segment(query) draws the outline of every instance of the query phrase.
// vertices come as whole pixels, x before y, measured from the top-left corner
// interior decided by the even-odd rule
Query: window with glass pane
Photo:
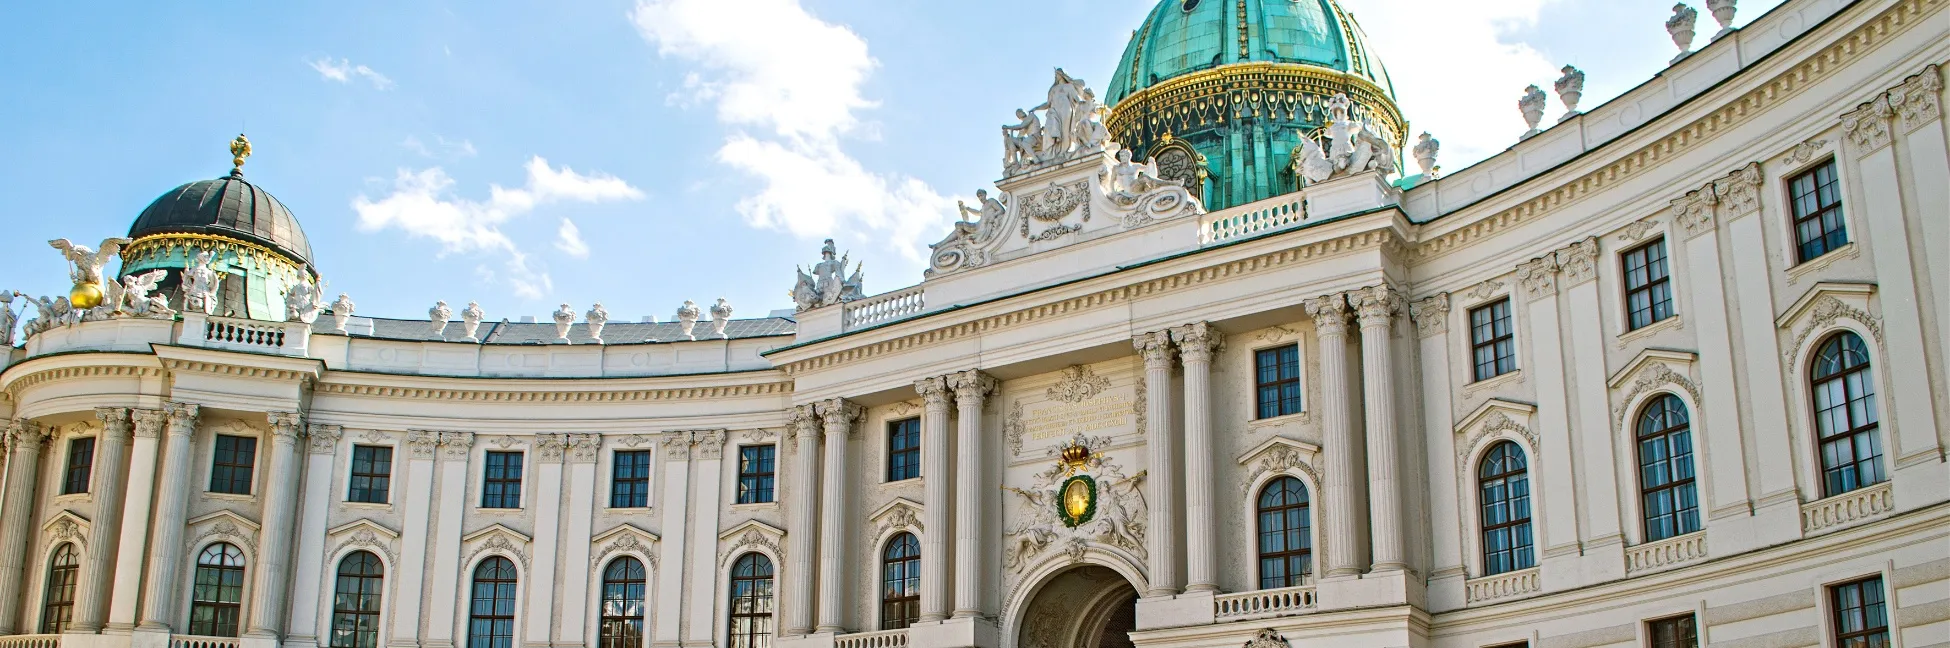
[[[353,449],[353,458],[349,484],[348,501],[366,503],[388,503],[389,499],[392,447],[355,445]]]
[[[915,535],[903,532],[890,539],[883,553],[883,594],[881,608],[881,630],[907,628],[919,619],[920,547]]]
[[[643,564],[635,558],[626,556],[613,560],[604,571],[599,623],[599,648],[641,648],[643,639],[647,574]]]
[[[330,648],[378,648],[380,616],[383,594],[384,566],[374,553],[364,551],[350,553],[340,561],[336,574],[329,642]]]
[[[209,492],[233,494],[251,494],[255,450],[257,438],[247,437],[216,435]]]
[[[1676,395],[1664,394],[1654,398],[1642,412],[1637,422],[1637,446],[1645,538],[1649,542],[1694,532],[1700,529],[1688,410]]]
[[[1853,333],[1843,332],[1828,339],[1818,348],[1810,375],[1815,424],[1823,477],[1823,495],[1832,496],[1878,483],[1885,479],[1882,468],[1874,381],[1867,348],[1861,338]]]
[[[1479,475],[1484,563],[1484,576],[1531,568],[1534,564],[1529,493],[1527,475],[1527,461],[1520,447],[1510,441],[1502,441],[1491,447],[1480,464]]]
[[[892,422],[888,424],[888,444],[889,450],[886,481],[892,482],[919,477],[921,473],[921,427],[919,417]]]
[[[482,508],[507,509],[522,508],[521,490],[524,456],[522,452],[507,452],[489,451],[485,455]]]
[[[748,553],[737,559],[732,570],[729,592],[730,597],[728,629],[729,648],[770,648],[773,631],[773,601],[774,595],[773,566],[769,558],[762,554]]]
[[[56,549],[49,564],[43,598],[43,606],[40,625],[42,634],[58,634],[64,632],[72,621],[72,616],[78,568],[78,557],[73,543],[64,543]]]
[[[736,502],[740,504],[763,503],[774,501],[776,446],[772,445],[744,446],[739,448],[739,478]]]
[[[1833,622],[1834,644],[1835,648],[1884,648],[1890,644],[1882,577],[1877,576],[1831,587],[1831,606],[1834,616]]]
[[[70,441],[64,480],[63,494],[85,493],[89,491],[95,445],[95,439],[91,437],[74,439]]]
[[[240,550],[231,544],[219,542],[204,548],[197,558],[192,594],[189,634],[202,636],[239,637],[241,594],[244,582],[244,558]]]
[[[511,560],[500,556],[492,556],[480,562],[474,570],[469,611],[467,648],[512,648],[512,642],[518,575]]]
[[[1271,589],[1303,585],[1311,572],[1311,522],[1309,497],[1303,482],[1290,476],[1283,476],[1272,481],[1261,491],[1257,503],[1259,577],[1260,589]]]
[[[1789,180],[1790,202],[1793,214],[1797,256],[1797,261],[1804,262],[1821,256],[1848,243],[1835,164],[1831,160]]]
[[[1302,396],[1298,355],[1298,344],[1274,348],[1255,351],[1255,375],[1257,418],[1264,419],[1301,412]]]
[[[1666,242],[1661,238],[1624,253],[1622,257],[1629,329],[1636,330],[1671,317],[1673,310]]]
[[[1650,641],[1650,648],[1697,648],[1698,644],[1694,616],[1689,614],[1647,622],[1648,637]]]
[[[1471,310],[1470,315],[1474,380],[1481,381],[1516,370],[1514,358],[1514,339],[1509,302],[1508,298]]]
[[[637,451],[619,451],[615,453],[613,463],[611,508],[641,508],[648,507],[650,463],[650,452],[646,450]]]

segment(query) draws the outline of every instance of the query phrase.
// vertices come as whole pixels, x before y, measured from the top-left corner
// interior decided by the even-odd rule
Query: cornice
[[[787,394],[792,391],[792,381],[736,385],[651,389],[627,389],[596,391],[578,391],[566,388],[553,390],[533,389],[465,389],[329,382],[322,382],[315,386],[314,393],[366,397],[500,403],[602,403],[716,399]]]
[[[43,384],[63,380],[93,378],[142,378],[162,376],[163,368],[155,366],[123,365],[77,365],[46,368],[24,373],[10,381],[4,389],[9,399],[18,401],[21,391]]]
[[[285,368],[243,365],[214,361],[173,358],[161,358],[163,368],[173,373],[199,373],[257,379],[289,381],[307,381],[316,378],[316,372]]]

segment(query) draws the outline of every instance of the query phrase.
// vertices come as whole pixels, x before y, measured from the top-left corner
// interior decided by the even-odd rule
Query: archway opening
[[[1115,571],[1102,566],[1086,565],[1065,571],[1050,579],[1033,597],[1023,615],[1022,627],[1018,635],[1017,648],[1134,648],[1129,633],[1135,629],[1135,605],[1138,595],[1136,588]]]

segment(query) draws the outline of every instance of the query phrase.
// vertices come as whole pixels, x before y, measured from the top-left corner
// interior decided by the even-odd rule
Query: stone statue
[[[679,323],[681,333],[686,339],[695,340],[693,333],[694,327],[701,317],[701,309],[691,300],[687,300],[676,310],[676,318]]]
[[[1083,100],[1080,106],[1081,110],[1077,116],[1073,132],[1079,148],[1079,152],[1086,153],[1103,149],[1109,140],[1109,132],[1106,122],[1109,117],[1109,108],[1096,100],[1093,91],[1084,87],[1082,91]]]
[[[1082,109],[1084,85],[1083,81],[1071,77],[1061,68],[1055,68],[1053,83],[1047,92],[1047,100],[1042,104],[1029,110],[1047,110],[1048,117],[1044,126],[1044,137],[1042,149],[1047,152],[1065,153],[1074,139],[1075,118]]]
[[[477,334],[478,328],[485,316],[484,312],[475,301],[470,301],[467,306],[461,313],[463,325],[463,336],[466,341],[475,342],[479,341]]]
[[[183,292],[184,290],[184,312],[199,312],[206,315],[214,314],[218,304],[217,291],[219,283],[218,272],[212,268],[213,254],[209,251],[201,251],[184,273]]]
[[[1129,150],[1119,150],[1116,155],[1117,163],[1112,167],[1109,197],[1115,202],[1121,205],[1132,205],[1144,194],[1162,185],[1171,184],[1161,179],[1154,159],[1141,164],[1133,161],[1133,153]]]
[[[119,305],[124,312],[140,317],[169,318],[175,314],[167,305],[167,296],[159,294],[152,294],[157,284],[168,274],[166,269],[156,269],[142,274],[125,276],[121,279],[122,285],[123,302]]]
[[[1559,120],[1560,124],[1581,113],[1576,108],[1581,98],[1586,75],[1580,70],[1570,65],[1566,65],[1561,70],[1562,76],[1554,82],[1554,89],[1567,111]]]
[[[1691,54],[1691,47],[1696,35],[1696,27],[1698,16],[1697,11],[1684,3],[1678,3],[1673,6],[1673,14],[1665,23],[1666,28],[1673,42],[1679,49],[1679,54],[1669,62],[1674,65]]]
[[[584,313],[589,335],[594,343],[599,344],[603,343],[601,336],[602,331],[606,324],[609,315],[600,302],[596,302],[588,312]]]
[[[969,223],[971,215],[976,217],[973,223],[980,224],[997,222],[1001,220],[1006,212],[1006,207],[1000,201],[990,197],[986,189],[978,189],[975,194],[980,208],[970,208],[965,203],[958,201],[958,207],[963,223]]]
[[[430,335],[436,338],[444,338],[444,330],[452,315],[452,311],[444,300],[438,301],[435,306],[429,309]]]
[[[855,264],[851,277],[845,275],[848,259],[845,255],[835,260],[836,250],[833,239],[825,239],[822,249],[822,260],[814,265],[810,274],[803,269],[798,269],[798,280],[792,293],[798,312],[863,298],[863,287],[862,264]]]
[[[1352,101],[1344,94],[1338,94],[1326,102],[1331,121],[1326,130],[1331,142],[1326,150],[1310,137],[1302,136],[1301,148],[1293,153],[1292,171],[1308,184],[1362,172],[1376,171],[1384,175],[1400,172],[1400,164],[1393,149],[1379,133],[1362,119],[1351,114]]]
[[[1016,112],[1020,123],[1002,126],[1005,148],[1004,167],[1006,172],[1012,173],[1038,163],[1037,149],[1041,146],[1043,135],[1043,127],[1039,118],[1033,113],[1018,108]]]
[[[322,286],[316,286],[301,280],[286,291],[285,304],[287,312],[287,321],[313,323],[322,310]]]
[[[354,313],[355,305],[346,293],[341,293],[336,300],[330,305],[334,321],[334,330],[341,333],[346,332],[347,321]]]
[[[1538,127],[1542,119],[1545,108],[1546,96],[1540,88],[1533,84],[1526,88],[1524,96],[1519,100],[1518,105],[1528,129],[1519,139],[1527,139],[1543,132]]]
[[[1412,151],[1421,173],[1428,179],[1436,179],[1439,175],[1439,167],[1435,165],[1440,146],[1440,142],[1429,133],[1424,131],[1418,138],[1417,142]]]
[[[15,340],[15,327],[17,318],[12,309],[12,300],[18,294],[10,291],[0,291],[0,350],[13,345]]]
[[[725,298],[719,297],[710,309],[714,337],[722,339],[727,338],[726,327],[733,313],[732,307]]]
[[[1737,11],[1737,0],[1707,0],[1706,5],[1711,15],[1721,28],[1711,39],[1716,40],[1727,35],[1733,31],[1732,25]]]
[[[58,239],[49,241],[50,246],[60,251],[71,266],[71,279],[75,286],[76,299],[80,301],[84,286],[92,286],[96,293],[91,298],[93,303],[82,302],[74,306],[84,310],[107,304],[111,311],[120,303],[121,285],[104,281],[102,272],[108,260],[117,257],[122,247],[131,243],[129,238],[109,238],[101,241],[99,249],[92,249],[86,246],[73,244],[67,239]]]
[[[78,321],[80,312],[72,308],[66,296],[58,296],[50,300],[46,297],[36,298],[15,292],[16,296],[26,296],[30,305],[36,306],[38,317],[29,319],[23,327],[24,336],[30,337],[58,326],[70,325]]]
[[[557,335],[556,343],[566,344],[570,343],[568,337],[569,331],[575,317],[575,313],[568,303],[562,303],[558,309],[551,315],[555,324]]]
[[[1336,171],[1334,163],[1327,158],[1322,148],[1312,138],[1301,136],[1301,149],[1293,154],[1292,171],[1308,183],[1324,182],[1332,177]]]
[[[1018,123],[1004,126],[1004,172],[1009,175],[1024,173],[1042,165],[1063,163],[1082,155],[1104,150],[1110,145],[1108,128],[1106,124],[1108,110],[1082,80],[1069,76],[1062,68],[1057,68],[1045,102],[1033,108],[1017,111]]]

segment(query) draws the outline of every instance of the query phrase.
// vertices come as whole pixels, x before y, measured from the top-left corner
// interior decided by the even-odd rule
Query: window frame
[[[1474,516],[1479,544],[1478,558],[1481,562],[1480,576],[1485,577],[1526,570],[1538,566],[1534,521],[1535,507],[1535,490],[1530,485],[1529,466],[1532,461],[1527,448],[1511,439],[1497,439],[1489,442],[1482,453],[1476,456],[1470,467],[1473,482],[1475,506]],[[1504,481],[1506,494],[1511,477],[1522,476],[1524,515],[1520,518],[1512,514],[1507,520],[1494,524],[1488,522],[1487,511],[1492,504],[1492,499],[1486,491],[1489,481]],[[1525,529],[1529,544],[1519,546],[1513,541],[1507,551],[1510,555],[1509,567],[1500,569],[1494,561],[1490,538],[1494,531]],[[1521,467],[1487,475],[1485,471],[1493,455],[1504,447],[1512,448],[1516,458],[1522,461]],[[1509,507],[1516,497],[1507,495],[1501,501],[1501,505]]]
[[[1696,613],[1690,611],[1685,613],[1672,615],[1648,620],[1644,622],[1645,644],[1648,648],[1699,648],[1699,631],[1700,627]],[[1676,632],[1686,632],[1690,643],[1685,639],[1679,639],[1671,643],[1661,643],[1661,634],[1666,624],[1673,624],[1684,622],[1684,628],[1670,628]]]
[[[1304,390],[1304,366],[1299,342],[1284,344],[1252,350],[1254,412],[1254,420],[1262,420],[1304,413],[1306,402]],[[1268,381],[1263,372],[1269,368],[1265,363],[1265,357],[1273,357],[1274,379]],[[1277,396],[1272,402],[1267,401],[1268,390],[1276,390]],[[1293,372],[1291,378],[1285,375],[1289,359]],[[1285,392],[1289,387],[1293,390],[1290,396]]]
[[[387,565],[375,552],[356,549],[340,557],[333,571],[333,586],[329,620],[324,639],[324,648],[383,648],[384,644],[385,580]],[[347,568],[355,558],[377,567],[377,574],[364,571],[354,574],[347,574]],[[350,617],[354,628],[347,633],[355,639],[349,644],[340,644],[341,620]],[[371,643],[360,640],[360,619],[371,619]],[[348,578],[353,579],[358,589],[349,594],[344,590]],[[341,607],[342,600],[349,596],[356,598],[353,608]],[[370,609],[365,605],[371,601]]]
[[[610,478],[611,494],[608,508],[615,509],[650,508],[650,481],[653,457],[651,450],[617,450],[612,452]],[[640,468],[641,475],[622,476],[625,456],[629,458],[631,467]],[[631,487],[627,491],[622,488],[626,483]]]
[[[1826,611],[1824,622],[1827,638],[1835,648],[1850,648],[1850,640],[1881,635],[1884,646],[1889,646],[1894,631],[1890,624],[1892,607],[1884,573],[1873,574],[1823,586]],[[1853,631],[1844,631],[1844,616],[1849,611],[1842,599],[1843,591],[1853,588],[1866,597],[1867,593],[1873,592],[1877,600],[1873,603],[1866,603],[1862,606],[1864,629]],[[1868,615],[1871,607],[1880,607],[1881,626],[1870,626]]]
[[[500,554],[491,554],[478,561],[469,571],[467,606],[467,622],[464,648],[515,648],[518,634],[516,625],[521,613],[520,583],[522,575],[513,560]],[[490,614],[479,613],[483,583],[493,588],[487,600],[490,604]],[[489,622],[487,636],[476,638],[477,622]],[[504,636],[496,631],[495,622],[505,620],[508,633]],[[483,573],[491,564],[495,570],[495,577],[483,579]],[[500,614],[500,604],[505,599],[500,595],[506,591],[507,614]],[[506,638],[507,643],[497,645],[494,640]],[[503,571],[513,575],[505,578],[498,577]],[[477,646],[477,641],[484,642]]]
[[[1626,332],[1638,331],[1677,316],[1676,301],[1672,289],[1672,252],[1669,240],[1665,235],[1658,235],[1622,251],[1618,255]],[[1643,265],[1639,266],[1645,273],[1645,283],[1634,285],[1634,255],[1644,255]],[[1646,295],[1646,319],[1641,323],[1637,318],[1640,311],[1634,305],[1634,297]],[[1656,265],[1649,254],[1656,247],[1660,255]],[[1655,278],[1652,273],[1656,267],[1662,273]]]
[[[41,634],[61,634],[72,625],[76,591],[78,587],[79,562],[80,556],[74,542],[62,542],[51,552],[45,564],[40,621]]]
[[[1879,484],[1889,479],[1881,421],[1881,395],[1876,388],[1880,382],[1871,345],[1856,330],[1842,329],[1823,334],[1809,349],[1806,362],[1806,395],[1811,416],[1809,430],[1812,434],[1815,478],[1822,498],[1833,497]],[[1839,344],[1851,337],[1859,347],[1862,360],[1859,364],[1843,366],[1836,373],[1822,373],[1823,352],[1831,345]],[[1827,448],[1831,443],[1847,441],[1852,459],[1845,467],[1831,467]],[[1838,409],[1850,427],[1834,433],[1823,433],[1823,412]],[[1823,409],[1821,396],[1824,386],[1837,383],[1842,390],[1843,404]],[[1874,417],[1873,421],[1857,424],[1850,403],[1863,402],[1863,409]],[[1830,473],[1847,470],[1854,483],[1852,487],[1834,483]],[[1850,396],[1850,379],[1858,376],[1862,379],[1857,383],[1867,386],[1868,393]],[[1872,448],[1873,456],[1862,459],[1856,445],[1863,442]],[[1841,348],[1844,363],[1849,349]]]
[[[916,416],[886,421],[886,433],[885,440],[886,454],[883,481],[888,483],[920,478],[923,474],[922,469],[923,438],[921,418]],[[902,448],[900,444],[903,437],[911,437],[911,444]]]
[[[1697,532],[1703,529],[1699,508],[1698,457],[1691,419],[1691,409],[1685,400],[1670,392],[1659,392],[1646,399],[1638,408],[1638,415],[1633,418],[1631,430],[1639,497],[1639,515],[1643,542],[1654,542]],[[1669,513],[1673,521],[1673,532],[1663,535],[1654,534],[1653,509],[1647,504],[1653,494],[1671,493],[1673,505]],[[1656,486],[1648,486],[1645,480],[1648,470],[1645,450],[1648,441],[1663,441],[1666,482]],[[1656,407],[1664,407],[1669,403],[1676,405],[1677,410],[1665,409],[1669,416],[1673,411],[1684,418],[1676,424],[1667,419],[1667,426],[1648,432],[1645,428]],[[1673,439],[1682,435],[1685,445],[1686,476],[1680,478],[1675,467],[1677,455],[1672,452]],[[1690,526],[1684,523],[1687,510],[1680,508],[1681,495],[1690,491],[1692,500]]]
[[[734,504],[768,504],[776,502],[777,444],[738,445],[738,460]],[[765,467],[768,463],[770,469],[747,472],[747,451],[753,451],[762,455],[769,451],[769,456],[760,457],[760,466]]]
[[[1790,268],[1820,259],[1852,243],[1848,225],[1847,197],[1842,173],[1835,157],[1831,155],[1788,172],[1781,184],[1785,206],[1789,264]],[[1812,193],[1817,207],[1812,213],[1802,214],[1795,185],[1805,177],[1816,183]],[[1824,170],[1829,172],[1835,200],[1831,205],[1821,206],[1819,175]],[[1819,237],[1803,241],[1803,224],[1817,222],[1823,230]],[[1820,240],[1825,247],[1815,254],[1808,256],[1807,244]],[[1830,230],[1827,217],[1831,214],[1836,227]],[[1840,241],[1831,241],[1837,234]]]
[[[523,482],[526,474],[525,453],[518,450],[488,450],[483,454],[481,498],[478,502],[478,508],[496,510],[519,510],[524,508]],[[500,467],[493,464],[497,458],[504,459]],[[510,477],[506,474],[511,468],[516,474]],[[512,468],[507,462],[508,457],[513,459]],[[501,476],[496,476],[496,469],[502,471]],[[495,487],[499,487],[500,492],[491,492]]]
[[[1472,383],[1490,380],[1520,370],[1515,344],[1516,324],[1512,297],[1505,295],[1470,308],[1466,312],[1467,326],[1465,333],[1468,337],[1470,352],[1468,366]],[[1508,332],[1500,335],[1496,333],[1496,308],[1502,309]],[[1479,353],[1487,348],[1492,358],[1488,364],[1492,373],[1484,374],[1484,364],[1479,358]],[[1489,326],[1490,336],[1486,339],[1478,339],[1479,326]],[[1481,325],[1477,321],[1478,312],[1489,314],[1489,321]],[[1507,368],[1502,367],[1507,359]]]
[[[1250,502],[1253,513],[1253,548],[1255,580],[1260,590],[1302,586],[1315,582],[1316,575],[1314,525],[1312,506],[1312,493],[1307,481],[1290,474],[1280,473],[1268,478],[1253,491],[1254,496]],[[1282,551],[1270,553],[1264,552],[1264,536],[1268,533],[1266,525],[1268,513],[1283,513],[1298,510],[1302,526],[1299,532],[1305,546],[1297,550],[1291,548],[1291,543]],[[1276,486],[1281,484],[1286,480],[1291,480],[1298,485],[1301,502],[1281,504],[1269,509],[1265,503],[1268,493]],[[1281,584],[1269,584],[1265,566],[1269,559],[1281,560],[1283,567],[1290,567],[1295,558],[1302,560],[1303,570],[1298,574],[1286,573]],[[1283,528],[1278,532],[1290,536],[1296,531]]]
[[[97,447],[96,437],[89,436],[71,438],[67,446],[67,455],[64,462],[62,495],[71,495],[88,494],[92,489],[92,470]]]
[[[597,648],[641,648],[647,624],[649,595],[648,568],[635,556],[626,554],[613,558],[603,567],[597,601]],[[612,627],[620,629],[625,628],[634,636],[612,636]],[[622,613],[612,615],[612,601],[621,604]],[[634,617],[627,614],[632,601],[637,612]],[[619,567],[625,568],[621,578],[612,578]],[[632,577],[628,568],[633,563],[637,576]],[[615,592],[620,592],[621,596],[611,597]],[[629,598],[634,591],[635,599]]]
[[[190,588],[190,603],[186,634],[219,637],[240,637],[245,620],[242,615],[248,560],[240,548],[230,542],[218,541],[200,547],[193,566]],[[215,599],[202,599],[205,585],[215,588]],[[199,610],[211,610],[209,619],[199,619]],[[205,583],[206,569],[212,577],[212,582]],[[224,600],[225,595],[233,596],[235,600]],[[211,551],[219,552],[212,559]],[[208,558],[219,562],[206,562]],[[230,615],[226,621],[225,612]]]
[[[887,539],[879,553],[880,565],[879,630],[891,630],[908,628],[919,620],[921,566],[922,548],[917,536],[909,531],[899,531]],[[894,593],[897,586],[901,593]]]
[[[254,494],[255,467],[259,438],[254,436],[215,434],[211,446],[210,472],[206,492],[221,494],[249,496]],[[249,454],[244,463],[235,463],[239,452],[234,447],[230,451],[230,461],[225,461],[224,446],[226,439],[233,443],[249,442]],[[222,476],[227,488],[234,487],[238,482],[237,471],[243,471],[243,491],[220,489],[218,479]]]
[[[752,551],[742,554],[733,560],[725,578],[726,588],[726,648],[769,648],[777,634],[777,610],[776,567],[772,557],[762,552]],[[740,634],[737,630],[739,619],[751,619],[753,630]],[[739,612],[740,598],[749,600],[753,609],[762,607],[763,611]],[[740,575],[749,559],[755,571],[762,566],[764,574]],[[754,593],[749,596],[741,596],[740,583],[748,583]],[[761,625],[764,629],[763,633],[754,629]]]
[[[390,484],[392,476],[394,447],[389,445],[375,445],[353,444],[349,458],[345,497],[345,501],[351,503],[376,504],[390,504]],[[363,473],[360,467],[360,450],[377,451],[384,451],[386,468],[383,473],[377,472],[369,465]],[[358,496],[362,491],[359,485],[361,479],[366,480],[364,490],[366,499]],[[378,499],[370,499],[376,489]]]

